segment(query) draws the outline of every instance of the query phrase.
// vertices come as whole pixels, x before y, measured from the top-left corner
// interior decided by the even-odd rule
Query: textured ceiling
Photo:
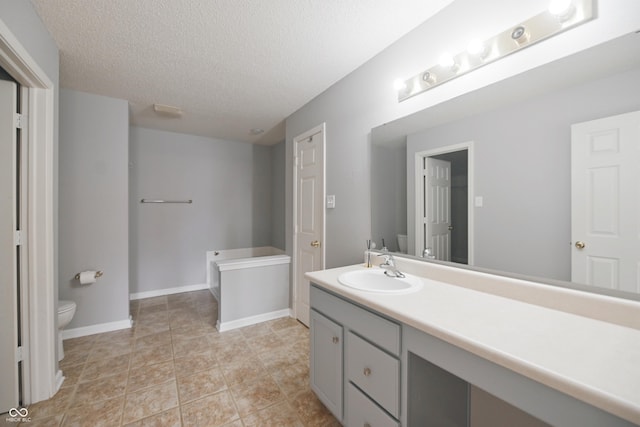
[[[447,0],[173,0],[31,0],[60,49],[60,87],[129,100],[132,125],[233,140],[269,144],[284,139],[283,119],[451,2]],[[184,112],[181,118],[160,117],[152,111],[154,102],[180,107]],[[261,128],[267,131],[264,135],[255,136],[250,133],[251,128]]]

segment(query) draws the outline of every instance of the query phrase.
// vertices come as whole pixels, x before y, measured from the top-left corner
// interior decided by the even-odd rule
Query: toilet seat
[[[74,301],[60,300],[59,300],[58,305],[58,314],[62,314],[76,309],[76,304]]]

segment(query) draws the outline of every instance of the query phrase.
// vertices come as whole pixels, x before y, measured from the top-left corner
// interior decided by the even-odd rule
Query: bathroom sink
[[[415,292],[419,290],[423,287],[423,282],[419,277],[407,274],[402,278],[390,277],[384,274],[385,270],[378,268],[370,268],[372,269],[350,271],[342,274],[338,277],[338,281],[344,285],[359,290],[380,293],[398,294]]]

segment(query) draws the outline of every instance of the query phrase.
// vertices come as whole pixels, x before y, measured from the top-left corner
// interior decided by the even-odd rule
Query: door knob
[[[578,249],[583,249],[587,246],[586,245],[585,243],[581,241],[577,241],[575,244],[575,247]]]
[[[449,228],[448,229],[449,231],[453,230],[453,226],[451,225],[447,227]]]
[[[320,242],[317,240],[313,241],[309,244],[313,247],[316,248],[320,247]]]
[[[339,342],[339,338],[337,336],[333,336],[332,341],[335,345],[336,344]]]

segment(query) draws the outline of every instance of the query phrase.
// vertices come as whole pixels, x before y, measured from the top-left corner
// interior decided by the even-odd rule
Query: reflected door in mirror
[[[631,292],[640,292],[640,111],[572,125],[572,281],[595,286]]]

